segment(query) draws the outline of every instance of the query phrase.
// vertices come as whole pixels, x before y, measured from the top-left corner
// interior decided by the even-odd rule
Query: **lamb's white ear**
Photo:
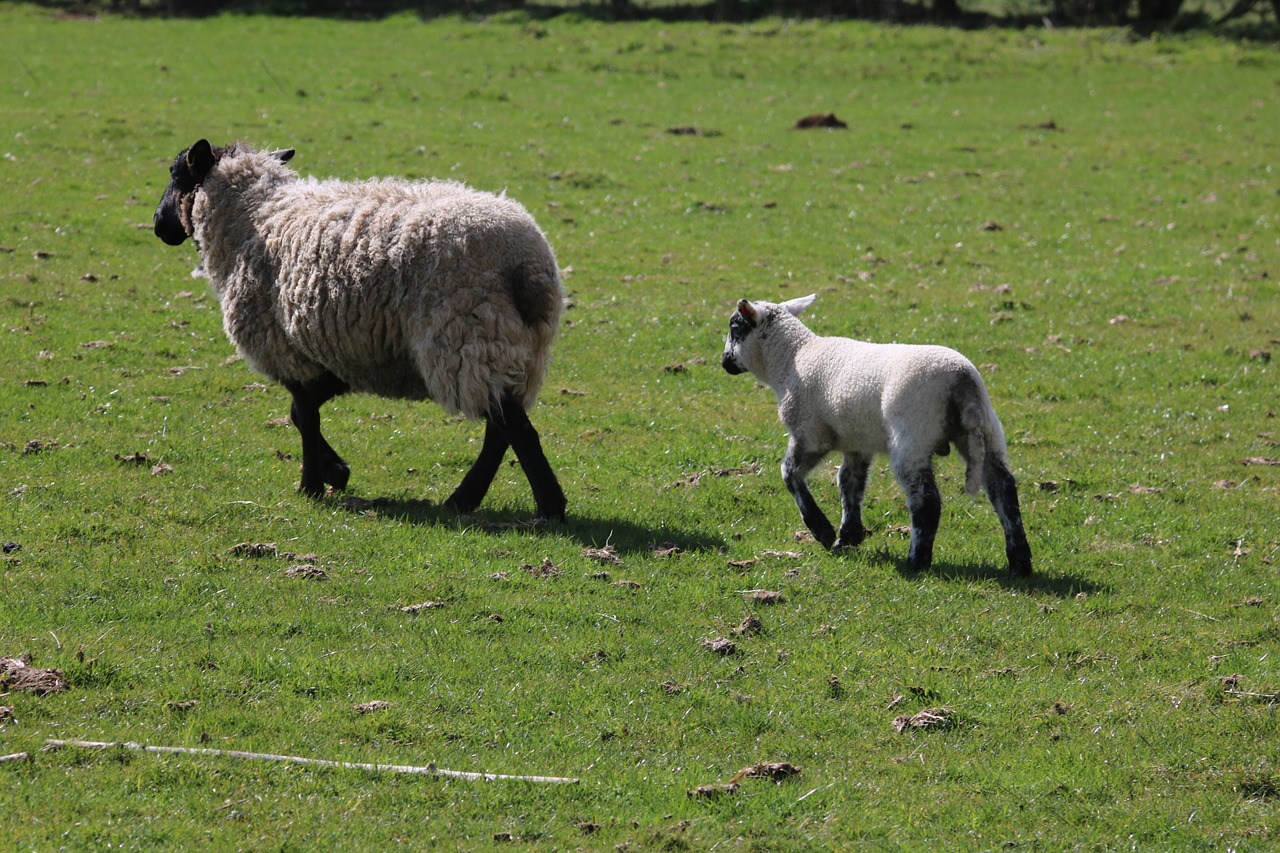
[[[782,307],[792,315],[797,317],[816,300],[816,293],[806,296],[797,298],[781,303],[780,307]]]
[[[752,303],[746,299],[741,299],[737,305],[737,309],[740,314],[754,326],[758,321],[758,313]]]

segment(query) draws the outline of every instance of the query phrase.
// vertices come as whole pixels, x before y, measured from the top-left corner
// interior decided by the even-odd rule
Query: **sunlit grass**
[[[0,260],[0,537],[21,547],[4,555],[0,654],[61,670],[70,687],[56,696],[9,692],[1,753],[39,752],[33,763],[5,764],[7,820],[20,848],[170,847],[205,840],[219,847],[489,847],[508,838],[550,848],[788,849],[1043,846],[1265,847],[1273,841],[1276,615],[1276,277],[1280,271],[1274,119],[1280,63],[1273,49],[1202,37],[1135,41],[1124,32],[972,32],[772,20],[743,25],[599,24],[577,18],[354,22],[229,17],[197,22],[58,20],[24,7],[5,7],[1,29]],[[352,396],[325,407],[326,434],[353,465],[349,494],[312,503],[296,494],[299,449],[285,394],[236,361],[190,248],[165,248],[148,229],[173,154],[199,137],[294,146],[304,175],[451,177],[517,197],[540,219],[565,269],[571,304],[535,423],[571,501],[568,523],[527,530],[533,504],[519,469],[506,465],[479,514],[461,519],[439,507],[476,454],[481,430],[432,406]],[[1007,583],[999,524],[988,506],[963,498],[958,461],[942,459],[944,515],[933,572],[906,574],[903,499],[882,462],[873,470],[862,549],[837,559],[794,537],[802,523],[776,472],[785,442],[769,392],[718,367],[727,317],[738,297],[778,299],[812,292],[818,332],[953,346],[982,368],[1008,433],[1037,571],[1030,583]],[[582,779],[577,786],[546,788],[134,754],[39,751],[47,737],[128,741]],[[746,778],[734,794],[688,796],[760,761],[792,761],[802,772],[781,783]],[[894,718],[944,706],[952,726],[895,733]],[[795,131],[796,118],[835,111],[847,130]],[[817,499],[834,514],[836,493],[826,472],[814,476]],[[736,644],[723,658],[701,643],[720,636]],[[620,564],[589,556],[611,545]]]

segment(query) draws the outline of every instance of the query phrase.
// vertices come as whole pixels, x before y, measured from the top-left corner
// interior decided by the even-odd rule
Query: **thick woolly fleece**
[[[413,182],[391,179],[356,182],[304,180],[271,152],[259,152],[241,144],[229,147],[202,183],[190,215],[204,268],[223,310],[225,331],[252,368],[275,381],[305,383],[332,373],[352,389],[388,397],[434,400],[451,413],[482,419],[508,390],[530,410],[544,379],[563,307],[561,282],[554,254],[530,214],[516,201],[449,182]]]

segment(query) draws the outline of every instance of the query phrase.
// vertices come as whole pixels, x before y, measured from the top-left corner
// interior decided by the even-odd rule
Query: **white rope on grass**
[[[472,781],[515,781],[548,784],[578,784],[578,778],[548,776],[514,775],[450,770],[438,767],[433,763],[424,766],[392,765],[357,762],[349,762],[293,756],[230,750],[146,745],[133,742],[96,742],[92,741],[48,739],[45,744],[46,749],[69,747],[97,749],[117,748],[151,753],[222,757],[276,762],[309,766],[426,775]]]

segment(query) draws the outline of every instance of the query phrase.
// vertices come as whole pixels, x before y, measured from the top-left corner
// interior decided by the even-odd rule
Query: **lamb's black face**
[[[190,220],[191,207],[195,192],[216,161],[212,146],[205,140],[201,140],[194,145],[182,151],[175,159],[170,170],[170,181],[154,213],[154,233],[167,244],[175,246],[182,244],[192,234]]]
[[[739,310],[734,313],[730,320],[730,326],[722,358],[722,368],[731,375],[738,375],[749,371],[740,356],[740,350],[743,343],[756,329],[756,315],[748,302],[745,313],[740,302]]]

